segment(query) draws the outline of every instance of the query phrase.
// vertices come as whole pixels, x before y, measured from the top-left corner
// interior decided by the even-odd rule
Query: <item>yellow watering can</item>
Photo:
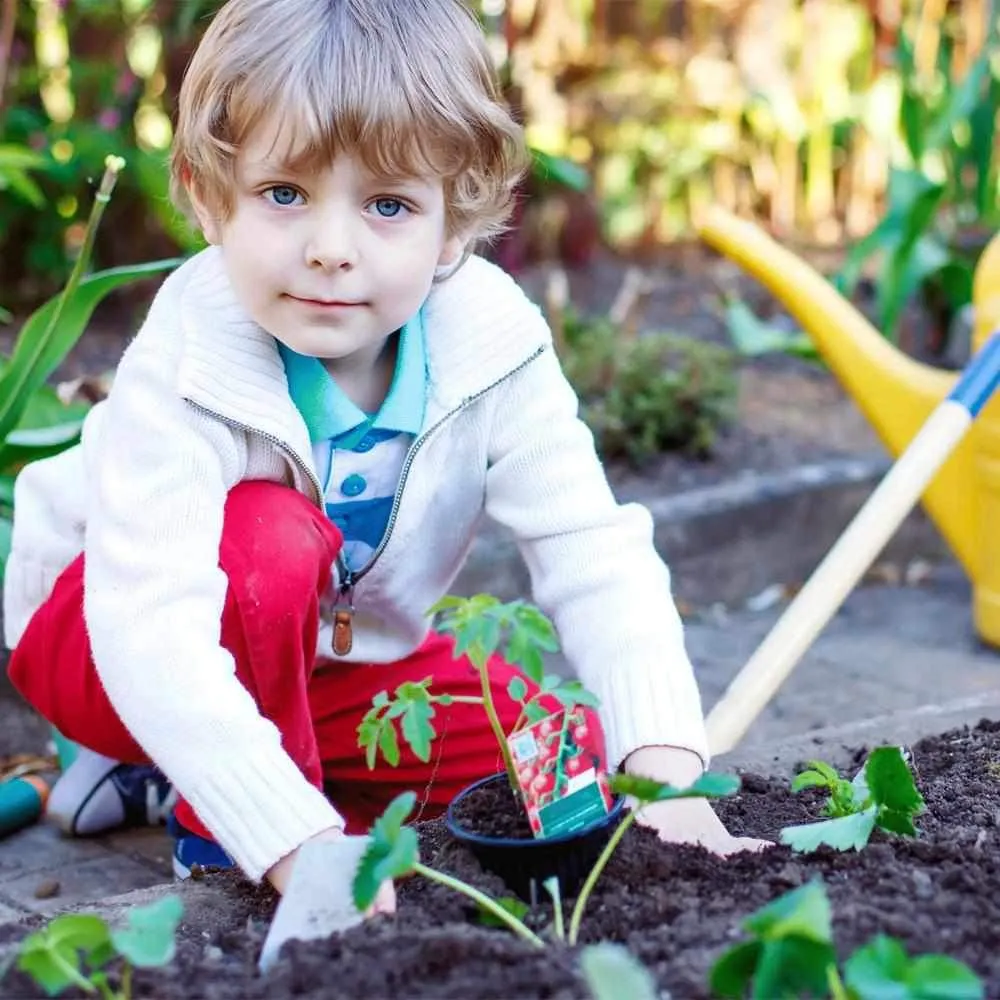
[[[745,269],[773,293],[808,333],[833,373],[869,421],[890,453],[898,458],[936,407],[953,390],[959,376],[916,362],[894,347],[820,273],[770,238],[762,229],[721,209],[711,209],[703,219],[698,231],[705,241]],[[967,436],[957,446],[929,484],[922,498],[923,505],[971,580],[974,593],[974,625],[979,636],[989,644],[1000,647],[1000,397],[988,402]],[[973,291],[974,321],[973,352],[980,350],[994,330],[1000,329],[1000,239],[997,235],[986,247],[976,269]]]
[[[994,238],[981,257],[975,276],[973,358],[960,377],[917,363],[892,346],[817,272],[769,238],[762,230],[723,211],[713,210],[699,228],[704,239],[750,272],[776,295],[807,331],[834,372],[864,412],[897,462],[709,713],[707,723],[711,753],[726,753],[738,742],[919,497],[973,581],[975,629],[986,642],[1000,647],[1000,393],[1000,238]]]

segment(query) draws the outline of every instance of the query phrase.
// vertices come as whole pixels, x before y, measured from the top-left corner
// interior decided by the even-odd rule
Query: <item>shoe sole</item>
[[[54,784],[45,812],[45,818],[69,836],[82,836],[77,829],[77,822],[98,790],[118,766],[120,762],[95,755],[80,755]],[[89,787],[90,791],[81,798],[77,795],[71,797],[66,790],[75,786]],[[64,796],[68,799],[64,806],[62,800]],[[63,794],[59,793],[62,784]]]
[[[180,881],[185,881],[191,878],[191,869],[187,866],[175,855],[172,859],[172,867],[175,880]]]

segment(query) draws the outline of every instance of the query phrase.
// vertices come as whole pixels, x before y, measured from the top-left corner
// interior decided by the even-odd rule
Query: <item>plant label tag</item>
[[[531,828],[536,838],[568,834],[581,829],[608,813],[612,804],[612,798],[598,745],[582,705],[558,712],[510,735],[508,743],[517,768],[519,785]]]

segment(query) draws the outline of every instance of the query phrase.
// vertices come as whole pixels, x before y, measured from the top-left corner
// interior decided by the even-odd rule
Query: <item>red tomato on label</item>
[[[586,741],[589,731],[587,726],[585,723],[581,723],[573,728],[573,736],[578,745]]]
[[[547,774],[538,774],[532,780],[530,784],[530,788],[536,795],[540,795],[545,791],[552,787],[552,776]]]

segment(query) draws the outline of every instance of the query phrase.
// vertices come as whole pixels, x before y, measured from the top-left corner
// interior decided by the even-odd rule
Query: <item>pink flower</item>
[[[115,89],[116,96],[125,97],[129,95],[133,89],[137,79],[131,71],[126,70],[121,73],[116,82]]]
[[[99,113],[96,120],[99,127],[107,131],[116,130],[121,123],[121,115],[119,111],[113,108],[107,108]]]

